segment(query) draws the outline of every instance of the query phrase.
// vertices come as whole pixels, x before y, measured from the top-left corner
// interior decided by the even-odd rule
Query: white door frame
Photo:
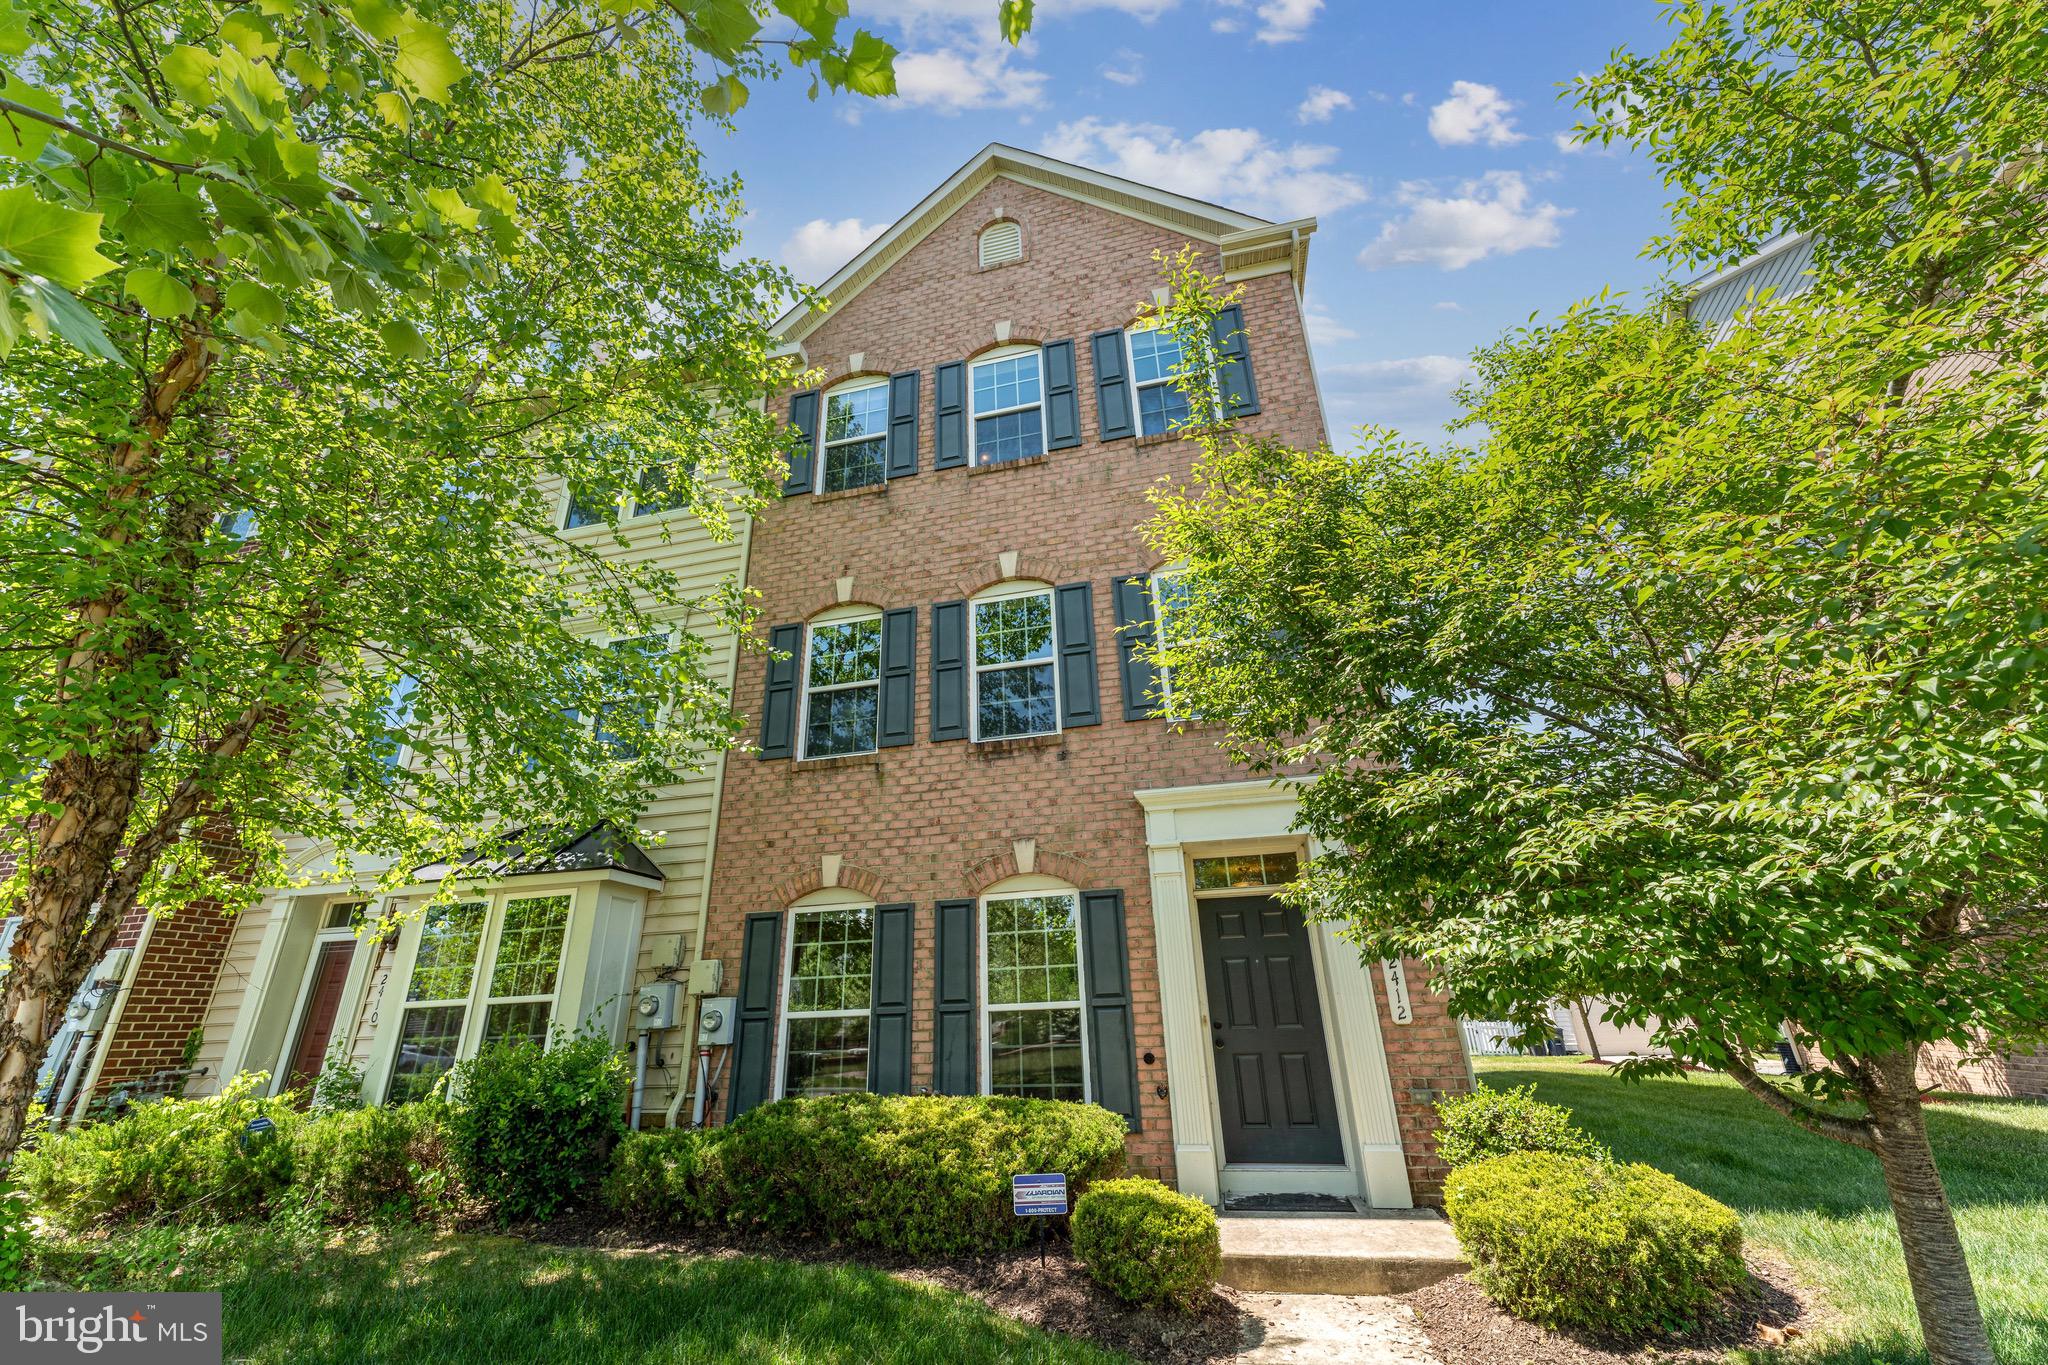
[[[1354,946],[1341,942],[1331,921],[1311,920],[1310,935],[1346,1157],[1343,1166],[1231,1166],[1224,1160],[1191,863],[1193,856],[1293,849],[1314,856],[1320,847],[1293,829],[1298,802],[1294,783],[1257,780],[1136,792],[1145,813],[1155,945],[1168,1068],[1176,1171],[1180,1189],[1217,1205],[1228,1194],[1314,1192],[1361,1198],[1377,1208],[1413,1207],[1372,979]]]

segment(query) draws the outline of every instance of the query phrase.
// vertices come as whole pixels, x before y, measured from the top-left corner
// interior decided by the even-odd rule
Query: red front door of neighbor
[[[317,947],[310,988],[287,1078],[287,1088],[298,1088],[311,1082],[318,1074],[332,1037],[355,942],[350,939],[320,943]]]

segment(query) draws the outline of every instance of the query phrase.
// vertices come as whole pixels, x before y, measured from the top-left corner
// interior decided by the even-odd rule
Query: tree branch
[[[1793,1096],[1755,1072],[1739,1054],[1729,1049],[1724,1069],[1739,1084],[1766,1105],[1806,1131],[1870,1151],[1876,1151],[1875,1130],[1868,1121],[1833,1115]]]

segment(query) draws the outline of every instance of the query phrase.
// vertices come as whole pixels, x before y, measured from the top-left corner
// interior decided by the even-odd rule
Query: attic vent
[[[982,268],[1022,259],[1021,229],[1018,223],[1003,220],[983,229],[979,239],[979,261]]]

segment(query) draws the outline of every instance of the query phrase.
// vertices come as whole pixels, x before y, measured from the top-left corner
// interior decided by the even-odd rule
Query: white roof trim
[[[1307,235],[1316,227],[1313,218],[1280,225],[1230,209],[1003,144],[990,143],[817,288],[819,296],[843,307],[994,178],[1009,178],[1214,243],[1240,255],[1285,243],[1290,257],[1305,265]],[[787,344],[796,345],[826,317],[825,311],[799,303],[777,320],[772,331]]]
[[[1749,256],[1731,264],[1720,267],[1684,285],[1687,295],[1695,296],[1752,267],[1806,241],[1807,233],[1789,232],[1770,240]]]

